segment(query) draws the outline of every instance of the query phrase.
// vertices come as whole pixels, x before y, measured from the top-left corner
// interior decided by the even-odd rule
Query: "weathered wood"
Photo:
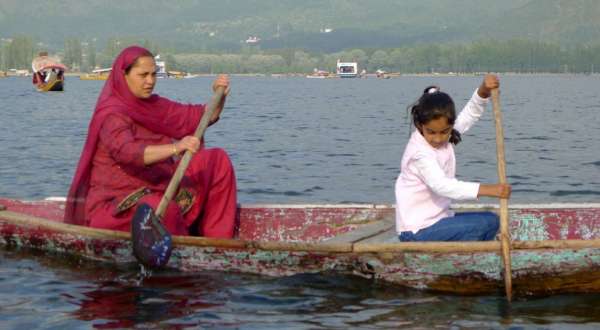
[[[191,246],[204,247],[227,248],[250,249],[254,249],[270,251],[294,251],[317,252],[352,252],[352,243],[346,243],[315,242],[313,243],[307,242],[255,241],[248,241],[236,239],[222,239],[201,237],[185,236],[173,236],[173,241],[175,246]]]
[[[354,244],[354,252],[360,253],[367,252],[423,252],[444,253],[467,252],[490,252],[499,251],[501,247],[501,242],[497,241],[487,241],[485,242],[409,242],[387,243],[373,243],[361,242]],[[513,249],[518,250],[564,249],[600,248],[600,239],[595,239],[591,240],[555,240],[533,241],[513,241],[511,244]]]
[[[223,239],[202,237],[190,236],[172,236],[174,246],[184,246],[205,247],[228,248],[236,248],[243,249],[248,248],[252,245],[248,242],[243,240],[233,239]]]
[[[399,243],[398,233],[396,231],[395,226],[391,228],[374,236],[368,238],[360,241],[361,244],[394,243]]]
[[[501,248],[504,266],[504,277],[506,294],[508,301],[512,301],[512,281],[511,268],[510,245],[510,235],[508,225],[508,199],[504,198],[500,198],[500,228]],[[492,98],[496,132],[497,157],[498,163],[498,176],[500,184],[506,184],[506,170],[505,159],[504,138],[501,113],[499,99],[499,90],[496,88],[492,90]]]
[[[500,242],[496,241],[489,241],[485,242],[408,242],[386,243],[363,243],[361,242],[354,244],[353,249],[355,253],[376,252],[428,252],[443,253],[466,252],[492,252],[500,250]]]
[[[127,232],[115,231],[68,224],[58,222],[24,214],[10,211],[0,211],[0,219],[29,228],[41,228],[64,233],[75,234],[92,238],[107,239],[130,239],[130,234]]]
[[[253,248],[267,250],[313,251],[332,252],[398,252],[403,251],[448,253],[455,252],[483,252],[498,251],[501,243],[497,241],[479,242],[410,242],[376,243],[385,237],[393,237],[394,231],[390,229],[363,241],[352,244],[348,243],[327,241],[310,243],[306,242],[280,242],[246,241],[234,239],[222,239],[186,236],[173,236],[175,245],[202,246],[224,248]],[[20,213],[9,211],[0,211],[0,219],[29,228],[43,228],[60,232],[105,239],[129,239],[130,233],[124,232],[66,224]],[[600,239],[593,239],[589,240],[553,240],[531,241],[511,241],[512,248],[521,250],[534,249],[565,249],[600,248]]]
[[[394,224],[390,218],[380,220],[364,225],[362,225],[356,229],[336,236],[326,241],[328,243],[354,243],[371,237],[377,235],[390,229],[394,227]]]
[[[330,243],[327,239],[345,231],[359,229],[365,225],[384,221],[373,219],[393,218],[393,206],[352,205],[329,205],[324,208],[320,205],[271,205],[267,206],[242,206],[239,213],[240,221],[239,235],[245,239],[222,239],[182,236],[173,237],[175,242],[170,267],[186,272],[195,272],[204,270],[231,271],[277,276],[333,271],[339,274],[355,274],[412,288],[470,294],[496,293],[503,288],[501,242],[397,242],[393,228],[354,243]],[[511,206],[511,229],[513,236],[521,239],[512,242],[513,294],[526,295],[587,292],[600,292],[600,204],[563,204]],[[0,245],[31,248],[58,253],[67,253],[88,259],[117,264],[134,262],[128,233],[111,231],[63,224],[64,201],[19,201],[0,198],[0,202],[10,211],[0,211]]]
[[[525,250],[548,249],[572,249],[595,248],[600,248],[600,239],[592,239],[590,240],[554,240],[532,241],[512,241],[511,244],[513,249],[517,250]]]
[[[317,252],[352,252],[352,243],[345,243],[341,242],[337,243],[321,242],[314,243],[302,242],[275,242],[259,241],[253,243],[252,246],[256,248],[261,250],[274,251],[294,251]]]
[[[173,242],[175,246],[192,246],[205,247],[246,249],[251,248],[264,250],[281,251],[332,252],[352,252],[352,243],[333,243],[327,242],[323,243],[293,242],[272,242],[246,241],[234,239],[223,239],[199,237],[187,236],[173,236]],[[0,219],[29,228],[42,228],[58,232],[81,235],[99,239],[130,239],[130,233],[125,232],[93,228],[62,223],[28,215],[9,211],[0,211]]]

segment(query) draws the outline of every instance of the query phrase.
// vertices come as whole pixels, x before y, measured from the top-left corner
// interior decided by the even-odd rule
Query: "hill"
[[[200,50],[238,51],[247,45],[244,41],[251,36],[260,38],[259,46],[263,48],[299,48],[320,52],[331,52],[349,48],[382,48],[438,42],[466,42],[488,38],[502,39],[523,38],[539,41],[550,41],[564,44],[594,42],[600,39],[600,0],[471,0],[449,1],[427,0],[303,0],[223,0],[219,1],[195,0],[168,1],[152,0],[59,0],[51,1],[27,0],[3,0],[0,4],[0,37],[9,38],[19,35],[28,35],[51,48],[62,49],[65,39],[96,40],[97,46],[101,49],[108,38],[131,37],[149,39],[167,47],[183,51]]]

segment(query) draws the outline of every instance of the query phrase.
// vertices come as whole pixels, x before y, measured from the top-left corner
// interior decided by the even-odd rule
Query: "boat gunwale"
[[[381,243],[341,242],[327,243],[327,241],[313,242],[274,241],[226,239],[186,236],[173,236],[174,246],[179,247],[197,246],[204,247],[243,249],[253,249],[267,251],[293,251],[316,252],[336,252],[359,253],[412,252],[439,253],[484,252],[500,252],[500,241],[474,242],[403,242]],[[130,240],[130,233],[126,232],[94,228],[64,223],[17,212],[5,210],[0,210],[0,220],[16,225],[25,226],[31,228],[40,228],[60,233],[80,235],[86,236],[91,239],[122,240]],[[565,249],[600,248],[600,238],[590,240],[549,240],[511,241],[511,249],[516,250]]]
[[[395,208],[395,204],[391,203],[323,203],[316,204],[309,203],[239,203],[237,208],[245,209],[268,208],[287,208],[291,209],[306,208],[338,208],[342,209],[351,208],[380,209]],[[567,209],[600,208],[600,203],[594,202],[554,202],[550,203],[523,203],[509,204],[509,209]],[[450,205],[452,209],[483,209],[490,208],[494,209],[499,208],[499,204],[489,203],[459,203]],[[42,200],[18,200],[21,202],[34,203],[45,202],[65,202],[67,198],[60,196],[47,197]]]

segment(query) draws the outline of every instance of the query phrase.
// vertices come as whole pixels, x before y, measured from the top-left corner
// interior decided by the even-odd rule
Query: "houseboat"
[[[339,77],[344,78],[354,78],[358,76],[358,66],[356,62],[340,62],[338,59],[337,63],[337,67],[336,72]]]
[[[161,59],[160,55],[156,55],[155,58],[155,63],[157,68],[156,75],[157,78],[167,78],[170,76],[169,75],[166,69],[166,62],[162,60]]]

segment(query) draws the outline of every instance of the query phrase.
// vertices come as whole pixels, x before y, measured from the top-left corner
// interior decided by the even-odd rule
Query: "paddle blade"
[[[133,253],[137,260],[145,266],[154,268],[163,266],[167,264],[171,255],[172,249],[172,239],[170,234],[165,228],[155,214],[153,209],[147,204],[140,203],[137,208],[131,223],[131,229]]]

